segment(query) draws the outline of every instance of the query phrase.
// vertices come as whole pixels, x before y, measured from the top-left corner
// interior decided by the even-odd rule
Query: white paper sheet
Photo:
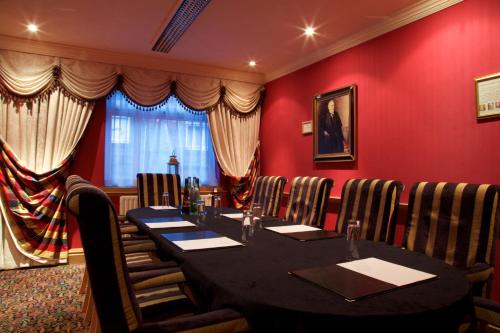
[[[161,222],[145,223],[145,225],[152,229],[161,228],[171,228],[188,227],[197,226],[191,222],[187,221],[167,221],[165,222]]]
[[[382,260],[373,257],[339,264],[338,265],[345,268],[370,277],[389,283],[393,284],[397,286],[401,286],[429,279],[435,277],[436,275],[431,274]]]
[[[185,251],[190,250],[206,249],[222,247],[241,246],[239,245],[244,245],[227,237],[218,237],[212,238],[189,240],[175,241],[173,243],[175,244]]]
[[[268,227],[264,228],[278,233],[287,233],[302,232],[318,230],[322,229],[306,225],[289,225],[291,226],[286,226]]]
[[[243,217],[243,213],[233,213],[231,214],[220,214],[223,216],[234,219],[242,219]]]
[[[164,210],[173,209],[177,209],[176,207],[168,206],[149,206],[149,208],[156,210]]]

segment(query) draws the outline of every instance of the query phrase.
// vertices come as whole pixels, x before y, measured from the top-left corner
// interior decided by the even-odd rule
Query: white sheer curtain
[[[126,101],[122,93],[117,93],[107,100],[105,147],[105,186],[122,187],[130,187],[135,186],[136,174],[140,172],[161,173],[168,172],[167,163],[172,152],[175,152],[180,163],[180,177],[194,176],[200,178],[201,184],[213,186],[218,183],[215,157],[206,114],[194,114],[185,109],[173,96],[163,105],[152,111],[139,110]]]
[[[92,104],[82,105],[64,94],[57,88],[45,99],[35,101],[31,104],[16,105],[12,101],[8,102],[0,96],[0,135],[9,145],[24,166],[37,173],[43,173],[54,168],[72,152],[85,129],[90,118],[92,108]]]

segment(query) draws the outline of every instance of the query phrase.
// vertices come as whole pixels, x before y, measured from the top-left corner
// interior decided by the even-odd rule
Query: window
[[[111,118],[111,144],[129,144],[130,132],[130,123],[131,117],[125,116],[117,116],[113,115]]]
[[[163,173],[168,172],[167,164],[171,154],[175,153],[180,163],[180,174],[182,178],[192,176],[199,177],[202,185],[214,186],[218,184],[218,171],[206,114],[195,114],[189,111],[173,96],[162,106],[150,111],[139,110],[126,101],[125,97],[120,93],[116,93],[107,101],[106,108],[105,167],[105,186],[120,187],[133,187],[136,183],[136,174],[140,172]]]

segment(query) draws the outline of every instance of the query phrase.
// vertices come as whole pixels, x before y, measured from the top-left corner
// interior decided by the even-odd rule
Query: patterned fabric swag
[[[282,196],[284,187],[287,181],[286,177],[276,176],[259,176],[255,182],[254,192],[252,200],[253,203],[260,203],[262,206],[264,214],[269,216],[278,217],[281,204]]]
[[[408,218],[403,242],[403,246],[410,250],[424,253],[429,256],[440,258],[451,265],[467,269],[476,263],[485,263],[493,266],[494,248],[496,238],[498,199],[497,186],[485,184],[447,183],[443,182],[437,183],[420,182],[415,184],[411,190],[408,211]]]
[[[347,233],[347,227],[349,219],[360,220],[361,232],[360,238],[364,239],[378,241],[383,241],[389,244],[393,243],[399,203],[400,195],[403,189],[403,185],[400,181],[373,179],[349,179],[343,186],[339,213],[336,228],[337,232],[343,233]]]
[[[239,209],[248,209],[250,205],[254,190],[255,182],[256,179],[260,173],[260,146],[257,146],[255,151],[254,156],[251,161],[245,176],[241,177],[226,176],[229,177],[231,198],[234,206]]]
[[[22,166],[4,141],[0,138],[0,161],[1,165],[0,176],[0,193],[2,197],[2,202],[7,204],[2,213],[4,218],[12,231],[14,239],[23,250],[36,257],[47,259],[67,259],[67,236],[64,207],[65,179],[69,172],[72,155],[62,162],[58,168],[42,174],[37,174]]]

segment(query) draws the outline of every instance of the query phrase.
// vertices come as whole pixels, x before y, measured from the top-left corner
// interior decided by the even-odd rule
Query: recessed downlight
[[[37,25],[32,23],[31,23],[27,25],[27,30],[30,32],[34,33],[38,32],[39,29]]]
[[[304,30],[304,35],[308,37],[311,37],[315,35],[316,34],[316,30],[315,28],[311,26],[307,26]]]

